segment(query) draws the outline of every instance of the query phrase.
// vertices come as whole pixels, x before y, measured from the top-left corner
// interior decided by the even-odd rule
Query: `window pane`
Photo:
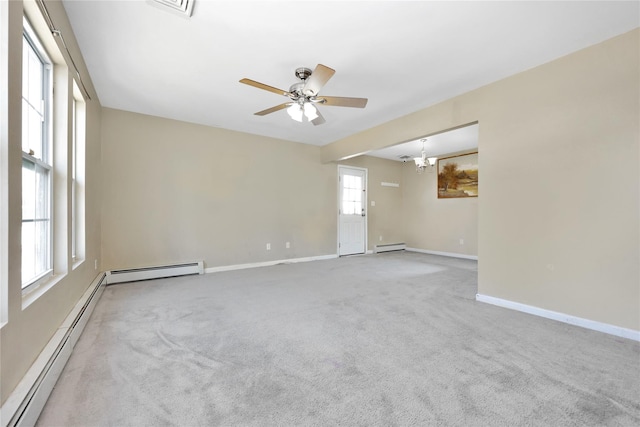
[[[36,109],[40,110],[43,91],[43,65],[40,59],[32,49],[29,49],[29,58],[28,81],[29,89],[28,96],[28,100]]]
[[[76,243],[77,235],[76,226],[77,228],[76,212],[77,208],[76,207],[77,200],[76,199],[76,180],[72,178],[71,195],[71,253],[72,259],[75,260],[77,247]]]
[[[36,49],[26,36],[23,36],[23,68],[22,79],[23,85],[22,89],[23,105],[22,109],[23,131],[22,146],[24,152],[29,153],[31,149],[37,158],[47,161],[46,157],[47,153],[45,149],[46,140],[44,139],[43,126],[45,115],[45,105],[44,101],[45,97],[45,82],[46,64],[41,58]]]
[[[24,158],[22,164],[22,281],[23,287],[29,284],[36,278],[51,269],[50,245],[51,231],[49,193],[49,184],[50,170]]]
[[[342,180],[343,187],[342,188],[342,204],[341,209],[343,214],[350,215],[359,215],[362,213],[363,181],[362,177],[353,175],[343,175]]]
[[[74,82],[73,93],[74,93],[73,110],[73,134],[72,157],[73,166],[72,169],[72,195],[72,257],[75,262],[85,258],[85,208],[84,204],[85,198],[84,188],[85,178],[85,142],[86,106],[81,92],[76,82]]]
[[[49,171],[41,166],[36,165],[36,219],[49,219]]]
[[[23,37],[23,41],[22,64],[23,68],[22,89],[22,94],[23,98],[26,98],[29,92],[28,79],[28,68],[29,62],[28,57],[29,59],[30,48],[26,37]]]
[[[36,222],[35,251],[35,262],[36,274],[40,275],[40,274],[44,273],[50,269],[50,258],[49,254],[50,248],[49,238],[50,234],[50,221],[40,221]]]
[[[29,144],[30,146],[29,137],[29,107],[27,102],[23,98],[22,105],[22,151],[29,154]]]
[[[22,281],[23,287],[36,277],[35,258],[35,247],[34,243],[35,239],[35,222],[22,222]]]
[[[36,181],[35,164],[23,159],[22,166],[22,217],[23,221],[27,219],[31,220],[36,218]]]
[[[42,121],[42,116],[33,107],[29,107],[28,123],[29,129],[28,140],[29,148],[34,151],[34,156],[39,159],[46,161],[44,157],[43,148]]]

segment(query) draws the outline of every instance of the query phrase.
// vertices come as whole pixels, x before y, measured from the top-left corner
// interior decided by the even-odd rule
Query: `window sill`
[[[30,305],[54,286],[66,275],[60,274],[58,275],[53,275],[47,280],[32,289],[29,290],[23,294],[22,299],[22,308],[23,310],[30,306]]]
[[[85,259],[79,259],[75,258],[77,259],[73,259],[72,264],[72,270],[75,270],[82,265],[85,261]]]

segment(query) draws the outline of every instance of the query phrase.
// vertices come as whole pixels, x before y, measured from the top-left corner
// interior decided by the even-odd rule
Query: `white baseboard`
[[[0,410],[0,426],[34,426],[49,396],[90,316],[106,285],[105,274],[101,273],[92,283],[57,330],[21,381],[2,406]]]
[[[422,249],[406,247],[406,251],[416,252],[420,253],[452,257],[465,259],[478,260],[478,255],[470,255],[455,253],[436,251]]]
[[[640,331],[638,331],[604,323],[582,318],[567,314],[544,309],[516,302],[481,294],[476,294],[476,300],[478,301],[526,313],[545,318],[593,330],[636,341],[640,341]]]
[[[325,255],[309,257],[295,258],[262,262],[231,265],[205,268],[204,273],[212,273],[244,269],[263,267],[271,266],[281,264],[287,264],[323,260],[339,258],[337,254],[331,254],[329,255]]]

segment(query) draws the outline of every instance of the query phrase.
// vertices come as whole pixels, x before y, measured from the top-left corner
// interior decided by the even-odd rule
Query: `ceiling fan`
[[[295,75],[300,81],[294,84],[286,91],[246,78],[242,78],[239,82],[288,97],[291,101],[254,113],[255,115],[263,116],[286,108],[292,119],[302,123],[304,116],[315,125],[324,124],[325,120],[315,104],[322,104],[330,106],[336,106],[362,108],[366,106],[368,100],[364,98],[338,97],[332,96],[320,96],[319,92],[322,88],[334,74],[336,71],[319,63],[314,70],[303,67],[295,69]]]

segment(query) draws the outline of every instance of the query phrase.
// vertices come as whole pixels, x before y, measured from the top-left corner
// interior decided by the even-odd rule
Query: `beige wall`
[[[337,168],[335,164],[321,164],[319,147],[104,108],[102,120],[104,187],[102,232],[105,269],[124,268],[182,261],[205,260],[205,267],[211,267],[285,259],[336,254]],[[266,243],[271,243],[271,251],[266,250]],[[291,247],[286,250],[285,243],[290,241]]]
[[[416,173],[415,166],[412,162],[403,164],[402,175],[404,184],[402,194],[404,208],[401,223],[407,247],[436,252],[469,256],[477,256],[478,240],[478,198],[437,199],[437,170],[427,171],[421,174]]]
[[[479,293],[640,331],[639,128],[639,46],[640,30],[636,30],[527,71],[323,147],[323,161],[332,161],[423,135],[427,135],[479,121],[480,193],[478,208]],[[415,219],[406,225],[412,230],[422,224]]]
[[[2,294],[0,300],[3,313],[0,331],[0,400],[3,404],[41,351],[98,273],[94,268],[94,260],[100,260],[100,215],[101,189],[100,140],[100,107],[62,5],[58,2],[47,2],[51,16],[57,28],[61,30],[93,100],[87,102],[86,145],[86,238],[85,261],[73,267],[69,256],[70,222],[68,201],[65,189],[70,188],[65,171],[60,171],[59,166],[70,167],[70,151],[66,151],[68,134],[65,129],[66,113],[63,108],[57,110],[55,137],[55,160],[57,167],[54,182],[57,194],[54,204],[56,227],[56,252],[54,262],[59,281],[31,303],[22,297],[20,272],[21,268],[20,252],[21,218],[21,68],[23,3],[18,1],[4,2],[0,3],[3,19],[0,23],[2,50],[8,53],[8,67],[0,75],[2,111],[0,118],[0,156],[2,163],[0,180],[2,199],[2,238],[0,273]],[[71,73],[66,73],[65,60],[51,53],[62,61],[56,68],[58,72],[55,83],[57,107],[64,107],[72,96]],[[27,10],[34,26],[40,27],[44,25],[33,3],[27,3]]]
[[[375,245],[401,243],[405,241],[402,226],[403,198],[402,163],[370,156],[360,156],[338,163],[347,166],[353,166],[367,169],[368,188],[367,195],[367,232],[368,236],[367,249],[373,252]],[[382,186],[381,182],[398,183],[399,187]],[[375,206],[371,206],[371,202],[375,202]]]
[[[181,261],[205,260],[206,268],[265,261],[337,254],[337,165],[320,163],[320,148],[296,143],[105,108],[103,112],[103,165],[105,172],[103,214],[103,248],[105,269],[125,268]],[[402,188],[382,187],[381,182],[402,182],[402,163],[366,156],[340,163],[368,169],[368,217],[369,251],[377,244],[402,242]],[[270,242],[272,249],[267,252],[265,244]],[[291,247],[286,250],[285,243],[290,241]]]

